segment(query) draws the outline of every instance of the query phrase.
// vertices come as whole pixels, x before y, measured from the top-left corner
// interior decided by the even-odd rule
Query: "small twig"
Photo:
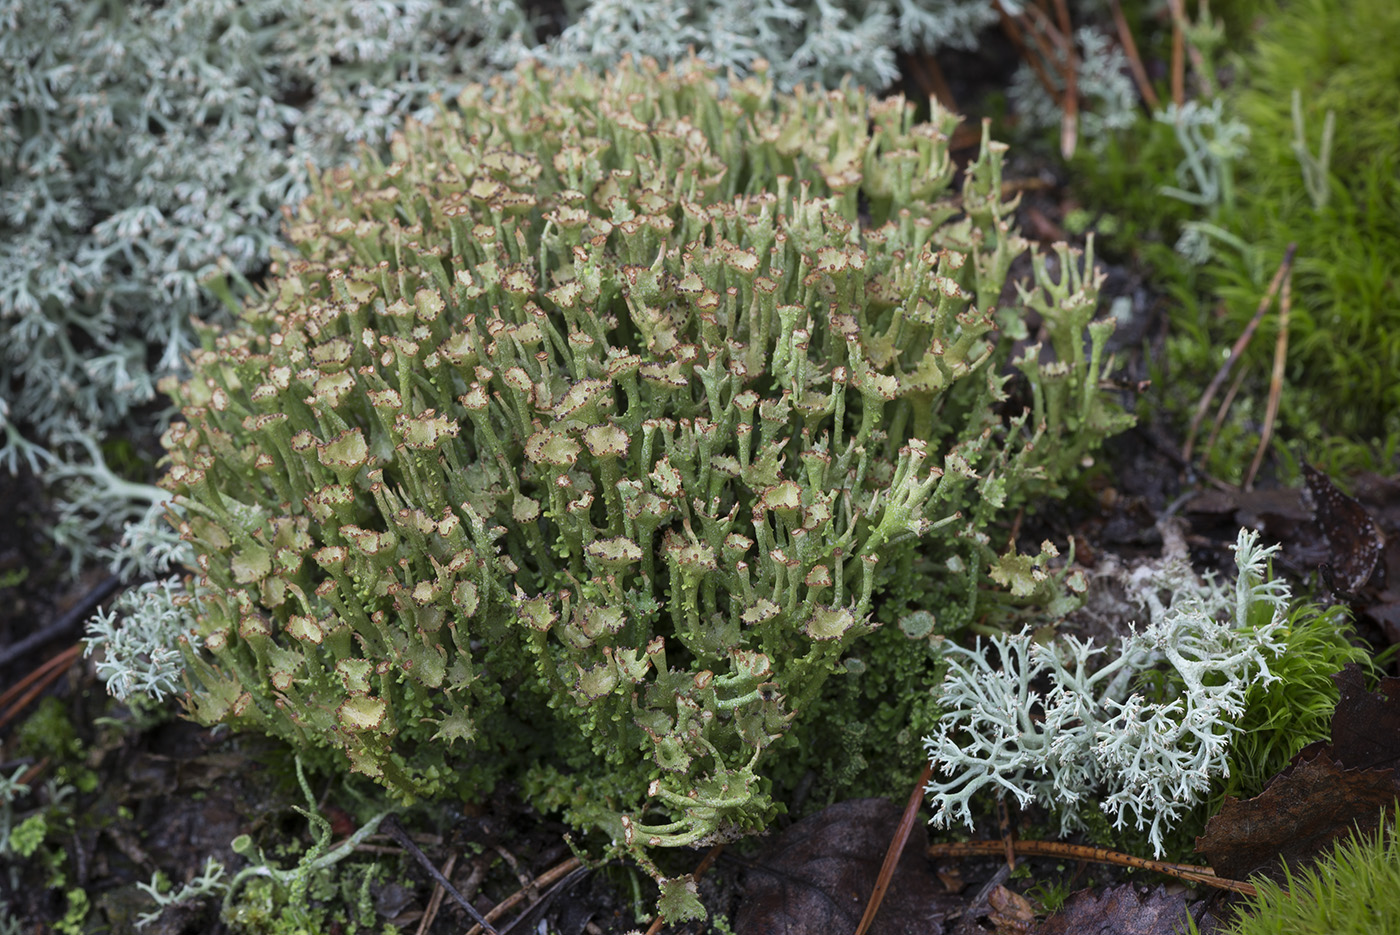
[[[1285,277],[1280,298],[1278,331],[1268,401],[1258,449],[1244,481],[1244,490],[1251,490],[1271,440],[1280,401],[1288,350],[1291,306],[1291,273]]]
[[[115,575],[107,578],[91,589],[74,605],[55,620],[24,639],[0,650],[0,667],[5,666],[40,646],[67,636],[78,628],[97,606],[123,587],[121,579]]]
[[[933,765],[931,760],[926,763],[923,771],[910,795],[898,826],[888,848],[871,894],[854,935],[864,935],[871,925],[886,894],[917,817],[927,784],[932,777]]]
[[[1286,250],[1285,256],[1274,276],[1254,315],[1231,349],[1230,355],[1211,381],[1199,403],[1191,424],[1182,454],[1185,461],[1190,464],[1195,440],[1202,421],[1211,401],[1250,342],[1259,324],[1289,272],[1297,247],[1297,243],[1291,243]]]
[[[395,815],[391,814],[384,819],[379,828],[391,837],[420,864],[443,890],[454,898],[478,924],[472,931],[484,931],[492,935],[500,935],[493,927],[438,869],[422,850],[414,843]]]
[[[991,893],[1009,879],[1011,870],[1003,863],[992,878],[984,884],[976,896],[967,906],[952,935],[981,935],[982,930],[977,924],[977,918],[988,906]]]
[[[429,930],[439,911],[445,892],[442,886],[436,882],[428,905],[418,927],[416,935],[427,935]],[[441,875],[447,879],[451,877],[458,855],[453,852],[440,870]]]
[[[1208,867],[1151,860],[1103,848],[1047,841],[1022,841],[1014,842],[1016,852],[1024,856],[1057,857],[1130,867],[1157,872],[1216,888],[1252,895],[1256,892],[1252,884],[1218,877],[1212,869]],[[932,858],[947,857],[996,855],[1002,852],[1005,843],[999,840],[956,842],[930,845],[926,853]]]
[[[998,798],[997,803],[998,830],[1002,841],[1004,854],[1008,871],[1014,871],[1016,867],[1016,860],[1015,843],[1012,826],[1010,809],[1005,798]]]
[[[526,890],[522,888],[491,909],[484,918],[472,913],[479,923],[469,930],[467,935],[480,935],[481,931],[493,932],[489,924],[499,919],[528,897]],[[571,857],[534,878],[533,885],[537,890],[541,887],[547,887],[581,867],[583,863],[576,857]]]
[[[1120,0],[1110,0],[1110,6],[1121,45],[1129,64],[1130,70],[1141,95],[1149,110],[1156,111],[1159,106],[1159,101],[1147,74],[1130,28],[1122,9]]]
[[[7,724],[29,705],[35,698],[50,687],[82,653],[82,644],[75,644],[44,663],[6,692],[0,702],[0,706],[9,705],[0,716],[0,728]],[[16,695],[20,695],[11,705],[11,699]]]
[[[518,861],[512,853],[501,844],[496,844],[493,849],[500,856],[515,875],[522,890],[532,903],[538,901],[540,895],[536,881],[531,878],[529,874],[522,869]]]

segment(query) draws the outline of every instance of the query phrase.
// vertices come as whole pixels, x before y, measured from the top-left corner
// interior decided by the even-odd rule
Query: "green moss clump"
[[[393,160],[323,175],[288,232],[302,256],[280,258],[265,296],[242,311],[241,327],[206,339],[186,384],[169,387],[186,417],[164,437],[182,532],[199,557],[198,625],[188,640],[194,718],[266,730],[309,750],[323,747],[402,797],[478,794],[504,775],[623,849],[689,845],[761,829],[776,812],[772,761],[813,755],[780,742],[817,701],[888,595],[931,595],[942,632],[957,632],[999,582],[999,601],[1052,601],[1062,590],[1048,543],[1039,555],[997,554],[987,529],[1031,497],[1057,491],[1126,418],[1099,387],[1111,322],[1092,322],[1099,281],[1088,258],[1062,247],[1033,261],[1035,283],[1005,291],[1008,267],[1028,246],[1010,227],[1000,192],[1003,147],[987,140],[955,197],[947,112],[921,125],[903,100],[876,102],[857,90],[777,96],[761,73],[718,92],[714,76],[695,61],[676,71],[632,64],[605,78],[527,69],[443,106],[433,126],[413,124],[393,142]],[[1010,352],[1033,311],[1053,345]],[[920,665],[893,693],[927,692]],[[668,913],[689,911],[663,887]]]
[[[1375,835],[1352,836],[1314,867],[1298,872],[1285,867],[1286,879],[1284,888],[1268,878],[1254,878],[1257,895],[1246,899],[1239,919],[1225,931],[1231,935],[1368,935],[1400,931],[1400,850],[1393,821],[1383,822]]]
[[[1340,693],[1333,676],[1351,662],[1370,669],[1374,665],[1368,650],[1351,642],[1352,632],[1345,608],[1339,605],[1323,609],[1311,604],[1300,604],[1291,610],[1278,638],[1285,648],[1277,658],[1270,660],[1269,669],[1275,679],[1265,684],[1261,681],[1251,685],[1245,699],[1245,714],[1238,720],[1239,731],[1230,747],[1228,775],[1212,797],[1211,812],[1216,811],[1225,794],[1242,799],[1258,795],[1268,781],[1281,772],[1303,746],[1331,737],[1331,723]]]

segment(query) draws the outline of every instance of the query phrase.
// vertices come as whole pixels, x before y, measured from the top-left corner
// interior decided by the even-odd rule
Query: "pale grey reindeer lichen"
[[[106,610],[99,610],[87,624],[85,655],[91,656],[99,649],[95,672],[112,696],[126,702],[139,693],[159,702],[168,694],[175,695],[182,691],[185,666],[179,640],[192,630],[193,616],[189,608],[190,599],[180,579],[171,577],[157,581],[144,583],[125,591]]]
[[[331,165],[351,158],[359,141],[382,145],[407,114],[424,114],[432,92],[451,93],[493,65],[487,58],[528,22],[517,9],[485,17],[479,5],[417,0],[315,0],[197,0],[170,4],[0,0],[0,435],[0,467],[13,470],[24,460],[35,470],[61,447],[63,432],[102,433],[128,422],[136,408],[154,400],[156,378],[173,371],[196,342],[188,319],[219,314],[219,305],[200,283],[215,271],[252,276],[267,264],[269,247],[280,242],[281,210],[306,194],[306,164]]]
[[[1098,29],[1085,26],[1074,31],[1077,92],[1081,100],[1077,128],[1078,137],[1092,150],[1100,148],[1117,132],[1133,127],[1139,120],[1140,108],[1137,91],[1130,77],[1127,59],[1120,47]],[[1014,75],[1006,93],[1024,129],[1034,130],[1060,126],[1063,115],[1062,107],[1047,91],[1032,67],[1022,62]],[[1064,93],[1062,71],[1063,63],[1047,71],[1060,96]]]
[[[1283,581],[1270,580],[1266,563],[1279,547],[1260,547],[1257,534],[1242,530],[1235,545],[1238,573],[1233,588],[1194,576],[1183,558],[1162,566],[1143,566],[1133,577],[1133,593],[1151,617],[1143,629],[1122,637],[1115,657],[1102,666],[1094,663],[1107,649],[1071,636],[1036,643],[1030,630],[977,643],[973,650],[950,644],[947,651],[949,669],[939,697],[946,710],[925,746],[937,769],[928,787],[935,808],[933,822],[944,827],[959,819],[972,826],[971,798],[983,789],[1058,811],[1065,831],[1080,824],[1076,804],[1092,797],[1120,829],[1130,821],[1140,830],[1146,828],[1155,852],[1162,853],[1164,835],[1187,811],[1207,797],[1213,779],[1228,773],[1227,753],[1251,683],[1272,681],[1267,659],[1278,656],[1290,590]],[[1162,697],[1149,697],[1136,682],[1143,674],[1164,666],[1172,689]],[[1254,623],[1263,607],[1268,622]]]

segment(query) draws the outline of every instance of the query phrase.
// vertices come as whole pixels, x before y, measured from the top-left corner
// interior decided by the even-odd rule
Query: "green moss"
[[[17,750],[21,756],[52,757],[66,765],[77,761],[82,755],[83,745],[61,699],[52,695],[42,699],[35,710],[20,727],[17,739]]]
[[[85,930],[85,921],[91,909],[91,905],[86,890],[80,889],[73,889],[66,892],[67,908],[63,917],[54,923],[53,931],[59,935],[81,935]]]
[[[1233,106],[1252,130],[1250,156],[1241,168],[1241,201],[1232,228],[1251,237],[1266,266],[1276,265],[1289,241],[1299,243],[1290,331],[1290,402],[1312,422],[1322,420],[1332,433],[1366,438],[1400,431],[1400,387],[1393,375],[1400,366],[1400,283],[1395,276],[1395,258],[1400,252],[1400,136],[1394,125],[1400,109],[1400,6],[1386,0],[1298,0],[1270,18],[1247,61],[1245,83]],[[1314,205],[1292,147],[1295,137],[1291,101],[1294,90],[1300,93],[1307,145],[1316,155],[1326,113],[1333,112],[1337,119],[1326,205]],[[1237,260],[1219,271],[1220,291],[1229,304],[1226,329],[1241,329],[1259,299],[1259,283],[1241,276]],[[1275,329],[1270,318],[1256,340],[1251,358],[1260,376],[1267,374]]]
[[[1294,754],[1312,742],[1329,739],[1339,691],[1332,677],[1350,662],[1371,667],[1370,653],[1349,641],[1352,633],[1344,606],[1322,609],[1308,604],[1294,608],[1280,637],[1287,648],[1268,665],[1276,681],[1252,684],[1246,697],[1246,714],[1237,722],[1241,730],[1230,746],[1229,773],[1212,798],[1211,811],[1216,811],[1224,795],[1246,798],[1259,794],[1267,782],[1286,767]]]
[[[1370,935],[1400,931],[1400,851],[1393,819],[1374,835],[1352,836],[1313,867],[1299,872],[1287,868],[1284,887],[1262,876],[1252,880],[1258,890],[1257,896],[1246,898],[1240,918],[1225,931],[1230,935]]]
[[[20,856],[26,858],[31,857],[42,843],[48,832],[47,816],[41,812],[26,819],[11,830],[9,840],[9,848]]]
[[[1235,164],[1232,195],[1199,208],[1163,195],[1183,156],[1170,125],[1144,122],[1109,145],[1100,159],[1076,162],[1085,201],[1096,213],[1110,213],[1121,222],[1121,235],[1104,241],[1111,251],[1130,253],[1151,268],[1173,311],[1168,365],[1157,384],[1184,427],[1202,391],[1253,314],[1288,245],[1296,242],[1287,367],[1275,437],[1329,463],[1384,469],[1386,454],[1400,445],[1400,382],[1392,378],[1400,364],[1400,281],[1393,272],[1400,245],[1400,136],[1393,127],[1400,108],[1400,6],[1386,0],[1299,0],[1287,3],[1247,0],[1222,7],[1235,38],[1227,47],[1243,50],[1229,62],[1235,81],[1223,94],[1224,117],[1241,121],[1249,130],[1246,153]],[[1265,316],[1241,364],[1247,376],[1206,465],[1211,475],[1238,482],[1252,457],[1263,418],[1279,322],[1276,306]],[[1215,224],[1225,239],[1212,239],[1210,262],[1194,267],[1171,249],[1188,222]],[[1292,101],[1298,91],[1305,161],[1319,162],[1327,114],[1336,117],[1328,174],[1310,185],[1299,157]]]

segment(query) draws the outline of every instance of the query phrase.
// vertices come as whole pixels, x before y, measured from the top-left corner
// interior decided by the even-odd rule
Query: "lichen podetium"
[[[875,101],[855,89],[775,95],[763,69],[718,91],[714,75],[694,60],[667,72],[648,62],[599,76],[525,69],[486,88],[473,88],[395,140],[389,166],[364,153],[360,167],[324,174],[288,230],[301,255],[280,257],[263,297],[192,357],[193,378],[169,389],[185,415],[164,437],[183,535],[194,545],[203,594],[187,651],[194,718],[262,729],[309,749],[327,748],[402,797],[479,793],[507,775],[653,869],[647,848],[700,844],[762,829],[778,809],[766,771],[776,743],[822,689],[909,555],[958,556],[963,588],[997,562],[1003,581],[1030,594],[1044,567],[992,551],[985,528],[1030,497],[1057,488],[1126,417],[1099,387],[1110,323],[1093,322],[1098,280],[1088,259],[1064,247],[1033,264],[1035,281],[999,308],[1010,263],[1027,249],[1000,194],[1003,147],[986,139],[957,198],[947,140],[957,118],[937,108],[927,124],[902,100]],[[1041,316],[1053,348],[1032,347],[1013,362],[1008,334],[1032,309]],[[663,886],[663,911],[672,918],[698,908],[680,884]],[[1008,385],[1017,369],[1025,376],[1024,406],[1012,405]]]

